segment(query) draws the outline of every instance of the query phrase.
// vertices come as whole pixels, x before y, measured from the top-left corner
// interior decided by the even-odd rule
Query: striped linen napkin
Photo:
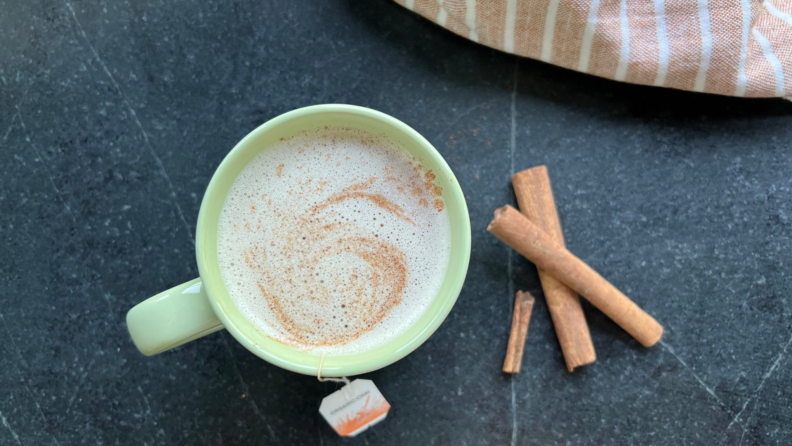
[[[624,82],[733,96],[758,97],[792,97],[792,0],[394,0],[399,4],[466,38],[502,51],[536,59],[574,70]]]

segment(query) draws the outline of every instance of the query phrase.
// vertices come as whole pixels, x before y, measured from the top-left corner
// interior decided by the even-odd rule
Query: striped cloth
[[[504,51],[602,77],[631,83],[734,96],[757,97],[792,97],[792,0],[394,0],[399,4],[470,40]]]

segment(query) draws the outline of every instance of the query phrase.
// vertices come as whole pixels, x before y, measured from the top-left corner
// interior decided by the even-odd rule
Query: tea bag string
[[[326,354],[327,353],[323,353],[321,357],[317,372],[317,379],[321,382],[329,381],[334,382],[341,382],[346,385],[350,384],[350,380],[346,377],[335,378],[329,377],[322,377],[321,373],[322,371],[323,364]]]

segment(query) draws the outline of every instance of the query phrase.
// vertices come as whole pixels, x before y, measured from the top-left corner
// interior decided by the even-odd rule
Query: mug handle
[[[149,356],[158,354],[209,334],[225,328],[213,311],[207,295],[204,291],[201,278],[197,278],[156,295],[138,304],[129,311],[126,319],[129,332],[135,345],[142,354]]]

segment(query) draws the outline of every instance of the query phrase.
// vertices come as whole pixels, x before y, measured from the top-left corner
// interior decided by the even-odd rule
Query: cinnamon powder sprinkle
[[[436,176],[432,170],[425,167],[419,163],[413,164],[411,161],[410,165],[413,165],[413,172],[416,172],[409,178],[410,190],[411,195],[418,198],[418,204],[427,208],[430,200],[435,208],[439,213],[445,208],[445,204],[442,199],[442,188],[435,184]],[[397,186],[397,191],[402,194],[406,194],[403,186]]]
[[[376,180],[376,177],[370,177],[367,181],[354,184],[345,188],[340,192],[333,195],[323,202],[313,207],[310,215],[314,216],[326,208],[333,205],[349,199],[364,199],[368,200],[382,209],[392,213],[398,217],[412,224],[416,224],[410,218],[406,216],[401,206],[389,200],[382,194],[365,192],[364,191],[372,186]]]
[[[277,288],[277,279],[268,275],[269,270],[261,268],[258,247],[243,252],[245,261],[251,269],[264,273],[257,285],[269,308],[287,333],[287,338],[279,340],[287,345],[302,346],[328,346],[345,344],[372,330],[401,302],[404,289],[407,285],[408,264],[404,253],[394,245],[365,237],[342,237],[300,263],[309,268],[319,263],[319,256],[332,256],[344,253],[352,254],[367,263],[371,273],[365,278],[358,273],[352,274],[349,282],[342,290],[336,289],[331,291],[339,292],[348,297],[345,304],[340,304],[341,308],[351,307],[345,314],[345,330],[337,331],[315,330],[321,323],[306,323],[305,319],[308,315],[294,308],[291,297],[282,298],[271,291]],[[306,294],[297,300],[324,305],[330,302],[330,291],[325,283],[307,283]],[[312,244],[322,244],[335,234],[322,228],[303,227]],[[293,316],[299,313],[303,319]],[[366,291],[367,286],[371,288],[371,292]]]

